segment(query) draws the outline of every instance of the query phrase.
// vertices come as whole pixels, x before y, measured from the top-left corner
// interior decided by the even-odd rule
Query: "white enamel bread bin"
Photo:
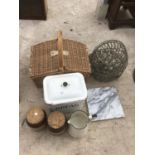
[[[84,77],[81,73],[68,73],[70,74],[65,74],[53,75],[45,77],[43,81],[44,100],[46,104],[47,104],[53,109],[51,110],[56,110],[66,112],[73,112],[77,110],[81,110],[81,109],[85,103],[85,101],[87,97],[87,90]]]

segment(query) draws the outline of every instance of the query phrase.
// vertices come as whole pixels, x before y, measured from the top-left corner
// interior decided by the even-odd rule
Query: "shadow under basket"
[[[31,47],[30,66],[29,70],[30,74],[30,77],[35,83],[38,87],[42,87],[43,78],[46,76],[50,75],[67,73],[78,72],[82,73],[85,77],[89,76],[91,72],[91,68],[90,66],[88,54],[86,45],[82,43],[71,40],[65,39],[62,38],[62,33],[61,30],[58,34],[58,39],[48,41],[35,45]]]

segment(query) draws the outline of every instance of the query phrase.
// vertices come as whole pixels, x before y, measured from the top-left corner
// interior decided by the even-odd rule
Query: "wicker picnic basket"
[[[71,40],[65,39],[62,38],[62,31],[58,32],[58,39],[48,41],[32,46],[31,50],[30,63],[30,67],[29,69],[31,80],[32,78],[38,87],[42,87],[42,81],[44,77],[50,75],[63,73],[78,72],[82,73],[85,77],[90,75],[91,71],[87,49],[85,44]]]

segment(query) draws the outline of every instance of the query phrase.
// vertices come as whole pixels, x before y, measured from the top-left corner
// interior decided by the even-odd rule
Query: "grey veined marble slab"
[[[106,87],[102,88],[97,88],[89,89],[88,92],[87,102],[88,106],[89,115],[93,116],[92,121],[103,120],[118,118],[125,117],[125,115],[121,104],[120,101],[117,91],[117,89],[113,87]]]

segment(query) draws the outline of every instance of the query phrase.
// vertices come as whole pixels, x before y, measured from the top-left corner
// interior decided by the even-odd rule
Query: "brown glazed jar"
[[[58,135],[61,134],[65,131],[67,124],[65,116],[62,112],[56,111],[55,112],[51,112],[48,117],[48,122],[47,120],[48,124],[48,127],[52,134],[53,133],[54,135]]]
[[[42,129],[46,126],[46,114],[44,110],[42,108],[38,107],[34,107],[30,109],[27,114],[26,121],[29,127],[30,127],[36,131],[38,131]]]

